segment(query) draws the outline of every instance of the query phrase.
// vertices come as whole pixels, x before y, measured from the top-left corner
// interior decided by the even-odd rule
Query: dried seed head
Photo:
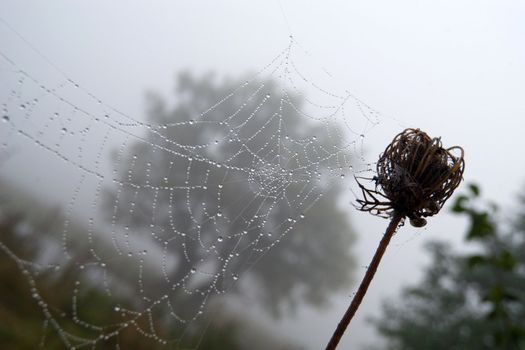
[[[463,148],[456,146],[446,149],[442,147],[440,138],[432,138],[420,130],[409,128],[398,134],[381,155],[377,163],[376,190],[369,190],[359,184],[363,191],[364,199],[358,201],[361,205],[360,210],[368,211],[380,216],[390,215],[394,212],[409,218],[412,225],[419,227],[423,226],[427,223],[424,218],[437,214],[461,181],[464,169]],[[379,195],[386,198],[389,202],[380,202],[375,195]]]

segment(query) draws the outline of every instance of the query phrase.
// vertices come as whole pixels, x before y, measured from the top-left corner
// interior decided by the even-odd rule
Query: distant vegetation
[[[465,235],[466,243],[474,253],[457,253],[446,243],[433,243],[428,248],[432,256],[432,262],[426,269],[423,280],[417,285],[405,288],[402,293],[402,300],[390,300],[384,304],[382,317],[373,321],[379,331],[387,341],[383,349],[400,350],[432,350],[451,349],[464,350],[503,349],[514,350],[525,349],[525,196],[521,197],[513,213],[500,213],[496,205],[481,199],[479,186],[470,185],[468,193],[456,197],[453,213],[469,218],[469,227]]]

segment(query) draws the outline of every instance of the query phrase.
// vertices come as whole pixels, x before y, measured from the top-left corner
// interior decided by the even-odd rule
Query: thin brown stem
[[[338,325],[325,349],[327,350],[335,350],[345,331],[361,303],[374,276],[383,255],[395,231],[403,217],[403,216],[395,213],[394,214],[388,227],[376,250],[371,262],[351,303]]]

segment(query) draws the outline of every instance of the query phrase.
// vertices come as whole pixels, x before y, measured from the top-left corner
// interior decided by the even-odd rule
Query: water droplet
[[[221,236],[220,236],[217,238],[218,242],[222,242],[223,241],[223,237]]]
[[[303,219],[305,218],[305,215],[304,214],[300,214],[300,218]]]
[[[194,274],[195,272],[196,274],[196,269],[195,268],[191,268],[190,273]]]
[[[19,108],[20,106],[20,109],[24,110],[26,108],[25,104],[20,104]]]
[[[9,122],[9,116],[5,115],[2,117],[2,121],[6,123]]]
[[[238,280],[239,276],[237,274],[233,274],[232,276],[233,280]]]
[[[217,212],[217,215],[216,213],[217,217],[222,217],[222,212],[218,211],[220,212]]]
[[[340,176],[341,178],[345,178],[345,174],[341,174]]]
[[[120,307],[116,306],[114,307],[114,311],[119,312],[120,311]]]
[[[223,186],[224,185],[220,184],[219,183],[218,188],[222,189],[220,188],[223,188]]]
[[[270,98],[272,96],[269,94],[270,93],[266,94],[266,98]]]
[[[65,127],[61,129],[61,131],[64,135],[67,131],[67,130]]]
[[[365,135],[364,134],[360,134],[359,138],[360,137],[362,139],[366,138],[365,137]]]

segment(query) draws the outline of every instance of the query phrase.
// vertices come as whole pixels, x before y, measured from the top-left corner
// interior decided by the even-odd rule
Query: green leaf
[[[496,262],[496,266],[497,266],[504,270],[508,271],[512,271],[517,264],[517,260],[514,257],[508,250],[504,250],[497,258],[495,262]]]
[[[495,234],[495,228],[493,224],[490,220],[487,212],[470,212],[469,214],[471,218],[471,226],[467,235],[467,240],[476,239],[482,239]]]
[[[472,193],[475,196],[473,197],[478,197],[480,194],[480,189],[478,185],[471,183],[470,185],[469,183],[469,188]]]
[[[504,298],[504,290],[502,286],[500,285],[494,285],[490,290],[487,295],[482,300],[487,301],[496,304],[502,302]]]
[[[486,264],[488,262],[487,258],[481,255],[472,255],[468,257],[467,258],[467,263],[470,269],[478,265]]]
[[[452,211],[456,213],[461,213],[466,211],[467,209],[465,205],[468,201],[469,199],[468,197],[464,195],[461,195],[457,197],[455,202],[452,208]]]

